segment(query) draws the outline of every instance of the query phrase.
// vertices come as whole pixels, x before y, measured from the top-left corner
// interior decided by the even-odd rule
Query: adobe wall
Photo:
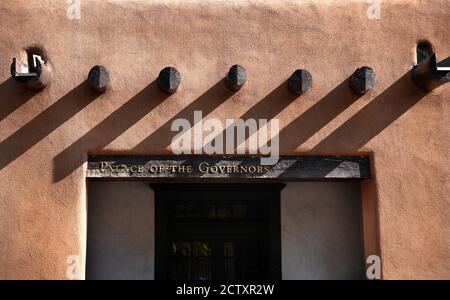
[[[281,193],[281,218],[282,262],[282,278],[290,280],[302,280],[362,279],[365,273],[363,269],[364,254],[362,248],[360,187],[358,182],[289,182]]]
[[[442,59],[450,55],[450,2],[446,0],[426,1],[381,1],[381,20],[370,20],[367,16],[368,4],[363,1],[196,1],[107,1],[81,0],[81,20],[71,20],[66,17],[67,1],[33,1],[2,0],[0,6],[0,127],[0,278],[66,278],[67,256],[80,255],[84,260],[86,235],[86,161],[88,153],[171,154],[169,144],[174,134],[169,130],[172,120],[179,117],[192,118],[194,110],[201,110],[206,118],[280,118],[280,154],[328,154],[337,155],[370,154],[375,177],[362,185],[366,254],[381,253],[383,278],[450,278],[450,208],[448,179],[449,119],[448,85],[426,94],[412,85],[409,72],[415,60],[415,47],[418,40],[429,39]],[[50,87],[39,93],[24,90],[13,82],[9,73],[11,59],[24,48],[36,43],[45,49],[53,68],[54,81]],[[365,65],[373,66],[378,76],[378,85],[366,95],[357,98],[350,93],[347,80],[356,68]],[[92,94],[84,82],[90,68],[97,64],[107,65],[112,75],[111,89],[99,96]],[[171,97],[159,92],[154,81],[161,69],[168,65],[174,65],[183,75],[181,88]],[[313,90],[300,97],[293,97],[286,88],[285,81],[296,68],[307,68],[314,77]],[[250,75],[246,87],[232,95],[223,86],[222,79],[230,66],[237,63],[244,65]]]

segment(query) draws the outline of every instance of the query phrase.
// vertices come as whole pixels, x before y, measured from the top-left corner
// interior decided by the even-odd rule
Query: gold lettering
[[[199,171],[202,173],[206,173],[208,170],[208,165],[209,167],[208,163],[202,162],[204,163],[200,163],[198,167]]]
[[[234,173],[238,174],[243,173],[256,173],[261,174],[270,172],[271,167],[258,165],[245,166],[221,165],[211,165],[207,162],[201,162],[198,166],[198,171],[201,173],[212,173],[227,174]],[[129,165],[123,164],[115,165],[105,161],[101,161],[99,164],[99,172],[124,173],[144,173],[146,168],[144,165]],[[192,165],[170,165],[161,164],[157,165],[148,165],[148,171],[152,173],[161,173],[165,172],[178,173],[194,173],[194,169]]]
[[[182,166],[178,166],[178,168],[177,168],[179,173],[185,173],[186,169],[185,166],[181,165]]]
[[[109,165],[107,162],[101,162],[100,164],[101,168],[101,172],[104,172],[105,170]]]

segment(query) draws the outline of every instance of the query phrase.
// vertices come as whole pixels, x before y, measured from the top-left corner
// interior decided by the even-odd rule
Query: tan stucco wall
[[[88,187],[88,215],[86,265],[86,279],[106,280],[111,279],[117,280],[130,279],[140,280],[145,279],[154,279],[154,237],[155,233],[154,214],[154,193],[147,182],[123,182],[91,181]]]
[[[292,280],[312,279],[317,280],[342,279],[360,279],[364,278],[361,221],[362,216],[361,211],[360,186],[358,182],[335,182],[331,183],[315,182],[293,182],[287,184],[281,194],[281,231],[282,253],[282,278]]]
[[[85,162],[88,153],[169,154],[171,120],[175,117],[192,117],[194,108],[217,118],[280,118],[282,154],[371,154],[375,179],[363,184],[363,210],[368,212],[364,222],[366,254],[381,252],[384,278],[450,278],[450,209],[448,177],[449,121],[448,85],[425,95],[412,86],[406,75],[415,61],[414,48],[418,39],[429,39],[442,59],[450,55],[450,2],[446,0],[426,1],[382,1],[382,16],[380,20],[368,20],[366,1],[234,1],[230,3],[195,1],[184,4],[180,1],[104,1],[82,0],[81,20],[66,19],[67,1],[30,1],[2,0],[0,6],[0,125],[0,278],[65,278],[67,256],[85,254],[86,208]],[[9,78],[10,61],[21,49],[36,43],[45,48],[54,69],[54,80],[52,86],[37,94],[24,91]],[[357,67],[368,64],[377,71],[379,82],[374,90],[356,100],[350,95],[345,81]],[[112,75],[112,88],[95,99],[83,83],[90,68],[97,63],[108,66]],[[307,68],[314,75],[314,88],[307,94],[294,100],[282,85],[295,68]],[[183,75],[182,85],[177,93],[169,97],[162,95],[153,83],[160,69],[167,65],[175,65]],[[229,67],[236,63],[244,64],[249,74],[249,82],[238,94],[230,95],[219,83]]]

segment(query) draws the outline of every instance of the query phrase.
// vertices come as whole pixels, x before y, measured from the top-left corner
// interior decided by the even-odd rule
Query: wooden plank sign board
[[[260,157],[242,156],[219,157],[215,156],[121,156],[90,156],[88,161],[87,178],[136,178],[199,179],[269,179],[283,181],[310,180],[362,180],[370,178],[370,159],[366,156],[341,157],[333,156],[282,156],[275,165],[261,165]]]

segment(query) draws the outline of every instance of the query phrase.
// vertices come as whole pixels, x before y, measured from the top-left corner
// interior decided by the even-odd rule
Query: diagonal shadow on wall
[[[258,122],[259,119],[266,119],[268,123],[272,119],[296,99],[300,96],[291,92],[289,89],[287,81],[285,81],[276,88],[242,115],[240,119],[245,121],[250,119],[254,119]],[[225,145],[225,136],[227,131],[231,130],[231,128],[235,127],[237,122],[235,122],[227,127],[213,138],[206,146],[211,147],[218,139],[223,141],[222,145]],[[255,130],[251,128],[247,128],[246,137],[249,137],[255,133]],[[237,135],[235,132],[234,137],[234,150],[236,150],[239,145],[237,145]],[[225,149],[223,149],[223,150],[225,154]]]
[[[224,80],[222,79],[195,100],[183,109],[172,118],[166,122],[159,128],[145,139],[133,148],[133,150],[144,150],[150,147],[153,148],[164,149],[171,144],[173,137],[179,132],[171,132],[171,126],[173,121],[181,118],[189,120],[192,127],[194,126],[194,111],[201,111],[203,119],[204,118],[227,99],[233,95],[234,93],[228,90],[225,86]]]
[[[418,88],[413,84],[410,71],[404,75],[377,97],[368,104],[352,117],[313,148],[313,151],[357,151],[369,141],[376,136],[417,103],[421,99],[428,93]]]
[[[161,92],[158,88],[156,79],[145,88],[112,113],[107,117],[55,157],[53,161],[54,165],[53,177],[55,182],[62,180],[79,167],[87,160],[87,151],[100,150],[109,144],[160,104],[171,95]]]
[[[246,120],[250,118],[259,119],[265,119],[269,120],[274,118],[277,115],[297,98],[301,96],[290,92],[287,81],[285,81],[281,84],[261,100],[252,107],[239,118]]]
[[[350,77],[349,77],[331,91],[327,95],[282,129],[279,134],[280,147],[286,151],[294,150],[346,109],[361,96],[352,92],[349,83]]]
[[[40,91],[36,90],[33,90],[25,87],[10,77],[10,78],[1,84],[0,85],[0,122],[22,105],[24,104]]]
[[[39,142],[81,110],[100,95],[90,89],[86,81],[85,81],[46,109],[41,113],[10,136],[0,143],[0,170],[1,170]]]

